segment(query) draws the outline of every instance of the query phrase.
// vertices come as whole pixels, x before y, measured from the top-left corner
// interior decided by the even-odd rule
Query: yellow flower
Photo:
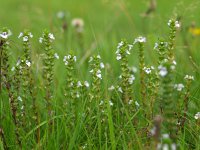
[[[200,28],[191,28],[190,27],[189,32],[195,36],[199,36],[200,34]]]

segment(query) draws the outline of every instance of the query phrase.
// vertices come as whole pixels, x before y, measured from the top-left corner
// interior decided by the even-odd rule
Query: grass
[[[146,17],[141,16],[148,8],[149,1],[135,1],[121,0],[113,1],[101,0],[92,2],[88,0],[80,1],[37,1],[16,1],[10,0],[1,2],[0,11],[1,27],[7,26],[13,33],[9,40],[10,46],[7,50],[9,57],[9,65],[8,76],[4,82],[12,85],[9,93],[8,87],[2,84],[0,107],[0,149],[123,149],[154,149],[158,143],[177,144],[180,149],[199,149],[200,137],[199,120],[194,120],[194,115],[199,112],[200,104],[200,84],[199,45],[199,35],[193,35],[190,31],[192,23],[196,23],[194,28],[199,29],[198,13],[199,0],[190,2],[186,0],[180,1],[176,0],[164,1],[158,1],[156,11]],[[156,89],[155,85],[159,56],[153,48],[158,39],[168,40],[169,32],[167,21],[171,18],[179,19],[181,23],[181,29],[177,31],[173,54],[177,63],[176,69],[172,74],[172,79],[162,81],[159,76],[158,93],[152,93],[151,88]],[[140,66],[138,45],[134,45],[131,55],[126,57],[125,62],[116,60],[116,48],[121,39],[126,39],[131,45],[139,34],[148,38],[144,46],[145,67],[154,66],[156,75],[141,77],[142,68]],[[16,65],[18,58],[26,61],[22,39],[17,39],[18,34],[28,28],[32,32],[34,37],[30,39],[31,49],[30,53],[31,68],[22,63],[23,71],[21,76],[16,76],[16,71],[10,71],[12,67]],[[55,35],[55,41],[51,45],[53,49],[49,54],[44,55],[47,45],[37,42],[46,27]],[[17,99],[19,95],[25,104],[25,116],[16,116],[19,122],[17,126],[14,122],[12,111],[11,94],[17,104],[17,113],[21,115],[20,107],[24,105]],[[81,17],[84,21],[84,31],[78,34],[71,24],[72,18]],[[161,138],[151,135],[151,129],[158,124],[161,129],[158,136],[168,132],[171,142]],[[185,119],[184,127],[178,130],[178,134],[175,139],[171,134],[178,118]],[[162,89],[177,83],[183,83],[185,87],[180,93],[172,89],[163,94]],[[138,68],[138,72],[134,73],[135,79],[131,88],[127,88],[130,72],[126,66]],[[144,102],[148,103],[151,99],[155,100],[153,107],[154,114],[153,118],[149,118],[150,113],[148,104],[144,105],[141,93],[147,94]],[[66,66],[62,60],[64,56],[69,54],[77,56],[77,60]],[[83,86],[85,81],[90,82],[90,88],[71,86],[71,81],[75,85],[79,80]],[[186,74],[193,75],[195,80],[190,84],[183,79]],[[67,15],[64,21],[56,16],[58,11],[64,11]],[[48,63],[52,58],[55,52],[61,57],[57,60],[53,58],[53,67]],[[89,63],[90,56],[97,56],[100,55],[102,59]],[[164,120],[160,123],[155,121],[156,115],[160,115]],[[133,103],[128,105],[127,96],[133,95]],[[162,114],[160,111],[160,100],[162,104],[167,104]],[[97,70],[101,70],[102,81],[95,75]],[[121,84],[126,94],[119,93],[118,89]],[[102,61],[105,66],[104,70],[98,66]],[[63,31],[62,26],[67,22],[67,30]],[[112,85],[116,86],[113,91],[107,90]],[[172,111],[180,115],[171,117]],[[171,98],[171,104],[166,99],[170,100],[169,94],[173,94]],[[135,106],[135,101],[139,103],[140,107]],[[44,66],[50,68],[44,72]],[[17,84],[16,79],[20,79],[20,84]],[[142,85],[146,92],[140,90]],[[95,73],[89,73],[92,68]],[[122,80],[118,78],[122,73]],[[43,64],[43,59],[48,60]],[[77,92],[81,95],[77,98]],[[16,85],[20,86],[18,90]],[[49,73],[53,75],[49,77]]]

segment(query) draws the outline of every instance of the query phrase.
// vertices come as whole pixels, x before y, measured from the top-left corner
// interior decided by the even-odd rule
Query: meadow
[[[196,0],[170,0],[166,1],[156,0],[67,0],[0,0],[0,137],[0,149],[5,150],[31,149],[44,150],[76,149],[81,150],[85,149],[94,150],[118,149],[141,150],[151,149],[160,150],[176,150],[200,149],[200,42],[200,2]]]

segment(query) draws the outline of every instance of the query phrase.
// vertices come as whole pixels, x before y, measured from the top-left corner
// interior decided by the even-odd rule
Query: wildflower
[[[121,55],[122,54],[117,54],[117,55],[116,59],[119,60],[122,58]]]
[[[130,85],[131,84],[132,84],[135,79],[135,76],[133,75],[131,75],[128,81]]]
[[[123,92],[121,87],[118,87],[118,91],[121,93],[123,93]]]
[[[96,56],[98,57],[96,58],[101,59],[101,56],[99,55]]]
[[[19,95],[17,99],[22,102],[22,99]]]
[[[103,105],[103,100],[101,100],[99,105]]]
[[[29,38],[27,37],[29,36],[24,36],[23,39],[24,42],[27,42]]]
[[[15,69],[14,65],[11,69],[11,71],[14,71]]]
[[[39,43],[42,43],[43,42],[43,38],[41,36],[39,39]]]
[[[136,107],[140,107],[140,105],[136,100],[135,103]]]
[[[78,61],[77,60],[77,57],[75,55],[73,58],[74,62]]]
[[[110,106],[113,106],[113,102],[111,101],[109,101]]]
[[[59,59],[59,55],[56,53],[55,52],[54,57],[57,59]]]
[[[92,62],[93,61],[93,57],[90,57],[90,58],[88,62]]]
[[[175,28],[180,28],[180,23],[177,21],[174,22],[173,20],[169,20],[168,22],[168,26],[174,25]]]
[[[141,36],[139,36],[139,37],[135,39],[133,44],[140,43],[145,43],[146,42],[146,38]]]
[[[18,37],[19,38],[20,38],[24,35],[23,34],[21,31]]]
[[[93,69],[88,72],[93,73],[94,70]]]
[[[194,117],[196,120],[200,119],[200,112],[197,112]]]
[[[81,82],[79,80],[77,83],[77,87],[82,87],[83,86]]]
[[[10,36],[9,35],[8,32],[2,32],[0,35],[1,38],[6,39]]]
[[[51,43],[53,40],[55,40],[55,38],[53,34],[51,33],[49,33],[48,36],[50,40]]]
[[[113,85],[107,89],[110,91],[111,91],[115,89],[115,88]]]
[[[100,66],[100,68],[103,69],[105,67],[103,63],[101,61]]]
[[[128,105],[132,104],[133,100],[129,100],[128,104],[130,104]]]
[[[151,70],[154,70],[154,67],[152,66],[150,67],[144,67],[143,70],[148,74],[149,74],[153,71]]]
[[[177,91],[182,91],[182,90],[184,87],[184,85],[180,83],[181,84],[175,84],[174,87]]]
[[[101,70],[97,70],[96,75],[98,78],[102,79]]]
[[[85,81],[84,84],[88,89],[89,85],[88,81]]]
[[[162,77],[165,77],[166,76],[168,72],[166,67],[160,66],[158,67],[159,71],[159,75]]]
[[[189,80],[194,80],[194,77],[189,75],[186,75],[184,78],[184,79]]]
[[[159,45],[160,44],[156,43],[155,42],[154,49],[157,49]]]
[[[74,28],[76,28],[77,32],[82,32],[83,30],[84,25],[84,21],[83,20],[79,18],[76,18],[72,20],[72,23],[71,23]]]
[[[31,62],[27,60],[26,59],[26,64],[29,68],[31,66]]]

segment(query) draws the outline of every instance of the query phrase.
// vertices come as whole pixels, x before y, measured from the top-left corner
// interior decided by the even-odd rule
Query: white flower
[[[51,33],[49,33],[48,36],[50,40],[51,43],[53,40],[55,40],[55,38],[53,34]]]
[[[182,90],[184,87],[184,85],[180,83],[181,84],[175,84],[174,87],[177,91],[182,91]]]
[[[130,51],[128,50],[126,50],[126,52],[129,56],[130,55]]]
[[[128,48],[129,52],[133,47],[133,45],[131,44],[128,45],[129,49]]]
[[[92,73],[94,72],[94,71],[93,69],[88,72]]]
[[[20,38],[24,35],[23,34],[21,31],[18,37],[19,38]]]
[[[144,67],[143,70],[147,73],[145,74],[149,74],[153,71],[151,70],[154,70],[154,67],[152,66],[150,67]]]
[[[73,58],[74,62],[78,61],[77,60],[77,57],[75,55]]]
[[[200,119],[200,112],[197,112],[194,117],[196,120]]]
[[[59,59],[59,55],[56,53],[55,52],[54,57],[57,59]]]
[[[26,64],[29,68],[31,66],[31,62],[27,60],[26,59]]]
[[[33,38],[33,36],[31,32],[28,33],[28,34],[30,38]]]
[[[129,84],[133,84],[134,79],[135,81],[135,76],[133,75],[132,74],[128,80]]]
[[[101,70],[97,70],[96,75],[98,78],[102,79]]]
[[[111,91],[115,89],[115,88],[113,85],[107,89],[110,91]]]
[[[93,61],[93,57],[90,57],[90,58],[88,62],[92,62]]]
[[[24,42],[26,42],[30,39],[29,38],[28,36],[24,36],[23,39]]]
[[[16,64],[16,66],[19,66],[21,62],[19,59]]]
[[[43,42],[43,38],[41,36],[39,39],[39,43],[42,43]]]
[[[177,21],[174,22],[174,27],[176,28],[180,28],[180,23]],[[168,22],[168,26],[172,26],[171,25],[173,21],[174,20],[169,20]]]
[[[140,107],[139,103],[136,101],[135,102],[136,107]]]
[[[159,75],[162,77],[165,77],[166,76],[168,72],[166,67],[160,66],[158,67],[159,71]]]
[[[128,105],[132,104],[133,100],[129,100],[128,104],[130,104]]]
[[[11,71],[14,71],[15,69],[14,65],[11,69]]]
[[[65,65],[68,65],[68,61],[65,61]]]
[[[96,56],[98,57],[96,58],[101,59],[101,56],[99,55]]]
[[[154,49],[157,49],[159,45],[160,44],[156,43],[155,42]]]
[[[121,55],[122,54],[117,54],[117,55],[116,59],[119,60],[122,58]]]
[[[22,99],[19,95],[17,99],[22,102]]]
[[[110,106],[113,106],[113,102],[111,101],[109,101]]]
[[[118,91],[121,93],[123,93],[123,92],[121,87],[118,87]]]
[[[84,84],[88,89],[89,85],[88,81],[85,81]]]
[[[79,80],[77,83],[77,87],[82,87],[83,86],[81,82]]]
[[[0,35],[1,38],[6,39],[8,38],[8,33],[6,32],[2,32]]]
[[[189,80],[194,80],[194,77],[189,75],[186,75],[184,78],[184,79]]]
[[[103,105],[103,100],[101,100],[99,105]]]
[[[140,43],[145,43],[146,42],[146,38],[141,36],[139,36],[139,37],[135,39],[133,44]]]
[[[175,26],[176,28],[180,28],[180,23],[177,21],[175,21]]]
[[[103,69],[105,67],[103,63],[101,61],[100,66],[100,68]]]

